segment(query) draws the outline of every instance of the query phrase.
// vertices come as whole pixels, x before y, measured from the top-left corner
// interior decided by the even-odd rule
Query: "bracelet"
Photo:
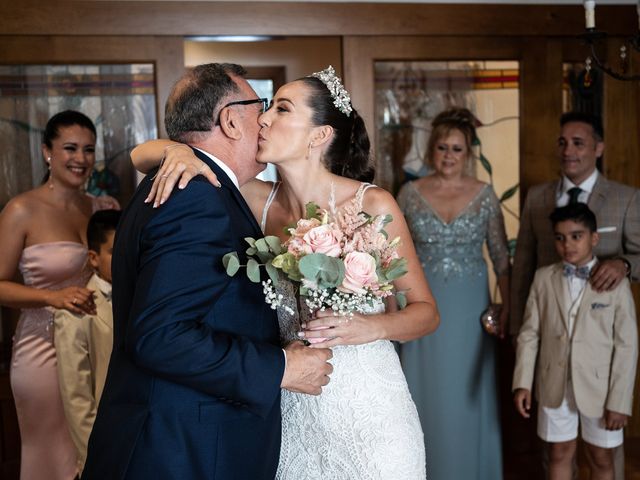
[[[631,265],[629,261],[626,258],[622,257],[617,257],[616,259],[621,261],[624,263],[625,267],[625,276],[629,277],[630,279],[631,273]]]

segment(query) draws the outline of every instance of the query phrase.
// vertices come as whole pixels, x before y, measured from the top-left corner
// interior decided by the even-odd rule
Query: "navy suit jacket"
[[[105,387],[90,440],[83,480],[120,480],[273,479],[277,467],[280,444],[280,386],[285,364],[275,314],[264,301],[261,286],[250,282],[242,270],[232,279],[225,272],[221,259],[228,251],[244,252],[248,246],[242,238],[263,236],[243,198],[225,173],[206,156],[196,150],[197,155],[211,167],[222,184],[221,188],[214,187],[199,175],[183,190],[175,189],[170,199],[156,210],[143,202],[151,186],[151,174],[143,180],[123,215],[116,233],[112,263],[113,279],[114,345]]]

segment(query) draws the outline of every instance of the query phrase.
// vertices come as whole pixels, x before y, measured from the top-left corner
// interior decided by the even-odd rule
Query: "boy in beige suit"
[[[61,392],[65,414],[78,455],[79,470],[82,471],[86,457],[88,441],[96,414],[97,408],[104,385],[113,343],[113,318],[111,300],[111,260],[115,231],[121,212],[114,210],[104,210],[94,213],[89,222],[87,231],[88,251],[89,261],[95,272],[85,287],[94,292],[96,311],[94,315],[85,314],[80,316],[65,310],[57,310],[54,319],[55,330],[54,338],[57,355],[57,365]]]
[[[551,444],[549,474],[552,480],[571,479],[578,427],[591,455],[592,479],[613,480],[614,472],[611,449],[623,443],[623,429],[631,412],[638,348],[635,308],[627,277],[614,290],[598,292],[588,283],[590,269],[598,262],[592,251],[599,241],[595,215],[585,204],[577,203],[555,209],[551,216],[555,237],[555,247],[564,261],[537,269],[526,306],[523,325],[517,338],[517,352],[513,386],[516,408],[523,417],[529,418],[531,403],[531,390],[535,374],[535,386],[538,403],[538,436]]]

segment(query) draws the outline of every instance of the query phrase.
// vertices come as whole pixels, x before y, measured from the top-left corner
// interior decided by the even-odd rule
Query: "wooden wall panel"
[[[59,35],[199,35],[226,34],[313,35],[468,35],[523,35],[577,35],[584,29],[584,14],[582,5],[484,5],[472,2],[463,5],[400,3],[391,4],[371,3],[320,3],[288,2],[284,3],[228,1],[70,1],[52,0],[45,2],[2,0],[2,14],[0,18],[0,30],[3,34],[26,35],[54,34]],[[598,6],[597,19],[599,28],[624,34],[638,28],[634,5],[620,6]]]
[[[528,187],[557,178],[559,167],[556,155],[559,119],[562,112],[562,44],[560,40],[523,38],[520,92],[521,105],[520,114],[520,142],[521,146],[520,167],[520,193],[522,206]]]
[[[604,169],[607,176],[614,180],[640,188],[640,81],[632,82],[621,81],[606,77],[604,87],[604,108],[605,140]],[[626,432],[626,436],[640,437],[640,369],[636,377],[636,384],[633,410],[633,414]],[[618,62],[619,48],[623,39],[613,38],[608,43],[607,59],[613,68],[618,69]],[[631,67],[636,68],[629,73],[640,74],[640,54],[634,53],[632,57]],[[636,304],[637,312],[640,313],[640,285],[636,284],[632,287]]]

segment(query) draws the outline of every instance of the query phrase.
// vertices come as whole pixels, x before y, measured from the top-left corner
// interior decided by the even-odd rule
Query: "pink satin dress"
[[[53,321],[54,309],[50,308],[22,309],[14,338],[10,376],[21,436],[21,457],[20,480],[72,480],[78,473],[77,457],[64,414],[58,380],[56,354],[53,341]],[[87,248],[83,244],[70,241],[59,241],[34,245],[24,248],[19,264],[25,285],[37,288],[57,290],[71,286],[85,286],[92,273],[88,260]],[[101,197],[93,200],[95,210],[117,206]]]
[[[21,461],[20,480],[71,480],[78,473],[76,451],[67,426],[58,384],[56,354],[53,341],[53,309],[49,308],[22,309],[14,338],[11,368],[11,385],[15,401],[21,437]],[[83,244],[65,241],[32,245],[24,249],[19,265],[26,286],[56,290],[71,286],[84,286],[90,277],[91,271],[87,266],[87,249]]]

